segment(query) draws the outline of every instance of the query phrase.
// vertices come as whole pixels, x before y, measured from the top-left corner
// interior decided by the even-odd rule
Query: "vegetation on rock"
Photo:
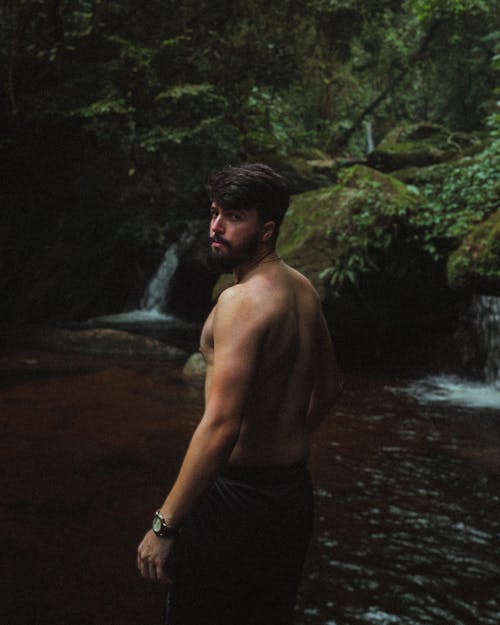
[[[447,265],[448,279],[450,286],[454,288],[496,293],[500,293],[500,210],[472,229],[470,233],[462,242],[459,248],[450,255]]]
[[[400,258],[401,246],[406,244],[405,236],[409,215],[416,204],[415,194],[402,183],[394,178],[363,166],[355,166],[344,171],[337,185],[302,194],[294,198],[280,233],[279,250],[285,259],[304,272],[324,294],[325,285],[339,291],[347,282],[357,286],[361,274],[384,270],[388,274],[402,274],[405,270],[404,258]]]
[[[419,227],[423,250],[429,254],[438,262],[446,258],[450,252],[457,247],[465,236],[480,222],[500,207],[500,139],[495,139],[491,144],[474,156],[467,156],[433,169],[429,167],[414,174],[413,183],[421,186],[420,208],[414,221]]]
[[[404,127],[397,127],[387,134],[377,147],[368,156],[368,163],[372,166],[383,171],[392,171],[411,166],[421,167],[450,160],[450,158],[461,155],[465,147],[479,142],[478,138],[463,132],[451,132],[439,125],[427,123],[420,123]]]

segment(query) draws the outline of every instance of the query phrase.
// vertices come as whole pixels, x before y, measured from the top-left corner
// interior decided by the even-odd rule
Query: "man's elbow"
[[[239,437],[241,424],[241,420],[235,418],[218,417],[201,421],[198,430],[200,435],[208,438],[215,447],[219,448],[224,452],[233,448]]]

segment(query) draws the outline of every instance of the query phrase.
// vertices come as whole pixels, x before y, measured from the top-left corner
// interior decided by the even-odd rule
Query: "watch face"
[[[155,533],[159,533],[161,531],[162,527],[162,523],[161,519],[157,516],[155,516],[153,520],[152,525],[153,530]]]

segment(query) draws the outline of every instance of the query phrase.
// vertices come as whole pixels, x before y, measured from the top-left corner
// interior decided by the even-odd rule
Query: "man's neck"
[[[250,274],[262,265],[270,262],[282,260],[281,259],[274,248],[267,248],[258,251],[250,260],[235,267],[233,271],[235,282],[235,284],[239,283]]]

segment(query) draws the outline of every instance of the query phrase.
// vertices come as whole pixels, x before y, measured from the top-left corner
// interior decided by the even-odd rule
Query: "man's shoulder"
[[[302,273],[296,269],[288,265],[285,265],[286,269],[289,273],[295,280],[299,284],[305,289],[309,290],[312,292],[317,293],[316,289],[309,278]]]
[[[227,288],[219,295],[217,302],[217,310],[226,309],[252,308],[264,305],[267,299],[266,295],[259,286],[253,282],[238,283]]]
[[[220,294],[214,312],[214,332],[233,334],[232,330],[237,328],[239,336],[251,335],[256,339],[260,335],[265,333],[269,327],[272,317],[270,303],[261,297],[258,291],[243,284],[239,284],[227,288]]]
[[[246,322],[263,327],[269,325],[286,305],[284,294],[286,290],[279,285],[266,279],[262,280],[258,278],[233,285],[222,292],[217,302],[216,315],[219,319],[236,320],[241,324]]]
[[[319,295],[310,280],[297,270],[283,263],[282,269],[271,276],[267,274],[255,275],[250,279],[230,286],[221,292],[217,301],[217,310],[229,310],[241,308],[247,309],[249,313],[254,310],[261,315],[280,308],[280,304],[285,307],[292,292],[296,294],[301,293],[301,297],[305,297],[319,302]]]

